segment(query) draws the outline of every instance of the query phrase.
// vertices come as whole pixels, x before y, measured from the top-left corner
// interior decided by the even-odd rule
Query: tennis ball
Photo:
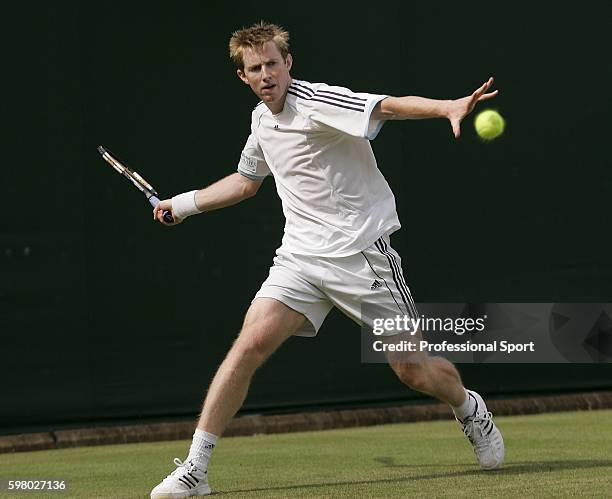
[[[486,109],[478,114],[475,119],[474,124],[476,131],[480,138],[486,141],[492,140],[499,136],[503,133],[505,126],[505,122],[502,116],[497,111],[490,109]]]

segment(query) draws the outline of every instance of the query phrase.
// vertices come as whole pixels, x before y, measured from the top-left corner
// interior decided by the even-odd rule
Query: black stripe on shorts
[[[388,250],[387,242],[383,239],[381,239],[382,244],[384,249],[388,252],[392,259],[395,263],[401,282],[403,285],[404,289],[408,296],[414,312],[415,314],[415,319],[418,314],[415,303],[413,299],[410,291],[404,278],[403,273],[399,264],[396,259],[394,254]]]
[[[374,243],[379,252],[385,256],[389,262],[394,282],[399,292],[406,309],[406,311],[412,315],[415,320],[418,316],[410,293],[405,284],[401,271],[393,254],[387,250],[386,244],[382,238],[381,238]]]
[[[396,304],[401,315],[403,312],[401,307],[397,301],[386,280],[376,272],[376,271],[365,254],[364,252],[361,252],[372,271],[375,275],[385,283],[385,285],[389,292],[392,298]]]

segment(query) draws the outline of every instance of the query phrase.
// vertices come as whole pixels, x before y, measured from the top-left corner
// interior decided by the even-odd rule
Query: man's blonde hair
[[[251,26],[235,31],[230,38],[229,46],[230,56],[240,70],[244,69],[243,53],[245,48],[249,47],[256,50],[261,49],[266,42],[273,40],[284,60],[289,53],[289,33],[283,28],[277,25],[261,21]]]

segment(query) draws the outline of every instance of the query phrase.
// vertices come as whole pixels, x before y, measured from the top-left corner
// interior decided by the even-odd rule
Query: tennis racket
[[[97,150],[106,162],[112,166],[116,171],[125,177],[139,190],[145,195],[151,205],[156,208],[160,201],[157,191],[141,176],[136,172],[130,169],[125,162],[121,161],[118,157],[102,146],[98,146]],[[168,223],[173,223],[174,219],[169,211],[165,210],[164,209],[163,216],[164,221]]]

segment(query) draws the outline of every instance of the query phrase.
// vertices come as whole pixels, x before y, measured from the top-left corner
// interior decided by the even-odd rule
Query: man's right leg
[[[240,333],[226,357],[218,369],[209,388],[203,407],[188,457],[184,463],[175,458],[177,469],[151,491],[151,499],[178,498],[210,494],[207,477],[208,459],[216,443],[217,437],[221,435],[235,414],[244,402],[253,374],[280,345],[300,328],[307,318],[274,298],[256,298],[247,313]]]
[[[247,312],[241,332],[224,360],[218,369],[208,391],[197,428],[220,437],[227,425],[244,402],[253,374],[282,343],[296,332],[306,319],[302,314],[295,311],[284,304],[272,298],[257,298]]]

